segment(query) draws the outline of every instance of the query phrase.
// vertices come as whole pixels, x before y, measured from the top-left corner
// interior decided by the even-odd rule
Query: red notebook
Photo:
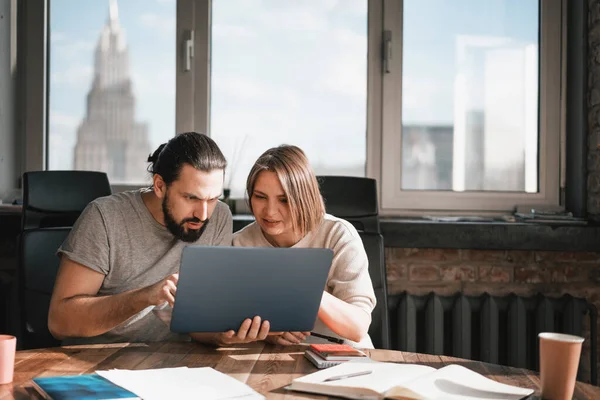
[[[334,360],[347,360],[352,358],[363,357],[367,357],[365,353],[349,345],[345,344],[311,344],[310,349],[320,356],[329,361]]]

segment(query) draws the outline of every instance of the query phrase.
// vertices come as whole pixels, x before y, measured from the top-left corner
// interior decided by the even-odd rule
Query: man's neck
[[[162,201],[156,195],[153,190],[142,192],[141,194],[144,204],[155,220],[161,225],[165,226],[164,215],[162,209]]]

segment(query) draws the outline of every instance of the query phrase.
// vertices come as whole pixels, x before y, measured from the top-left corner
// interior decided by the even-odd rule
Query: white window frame
[[[561,102],[561,91],[564,80],[564,71],[561,64],[561,54],[563,38],[564,29],[561,0],[545,0],[540,3],[540,33],[539,142],[538,146],[539,166],[539,193],[429,191],[423,190],[401,190],[402,162],[402,37],[403,1],[391,0],[384,0],[383,29],[392,33],[391,47],[392,61],[391,72],[381,74],[382,85],[381,136],[377,141],[372,139],[374,144],[380,143],[381,153],[375,159],[380,161],[379,165],[370,164],[372,173],[379,180],[381,213],[385,215],[412,214],[421,214],[425,212],[438,211],[446,214],[459,211],[481,213],[494,212],[512,212],[517,205],[558,206],[560,197],[560,146],[561,132],[564,121],[564,109]],[[373,126],[373,133],[377,134],[378,129]]]
[[[539,193],[404,191],[400,190],[401,174],[401,114],[385,110],[401,110],[402,78],[402,0],[368,0],[368,30],[366,158],[366,175],[378,181],[381,215],[418,215],[436,213],[485,214],[491,212],[511,212],[516,205],[560,205],[559,188],[564,167],[564,119],[564,99],[565,63],[561,56],[564,46],[565,19],[562,0],[545,0],[541,2],[540,72],[539,159]],[[177,0],[176,124],[174,132],[198,131],[210,134],[211,20],[211,0]],[[49,0],[28,0],[22,32],[28,33],[18,38],[19,48],[24,57],[19,57],[23,94],[19,102],[21,112],[19,124],[25,144],[22,172],[47,169],[47,48]],[[392,31],[392,74],[383,74],[383,30]],[[186,41],[193,37],[193,53],[190,70],[186,70]],[[139,187],[134,185],[115,185],[112,190],[119,191]]]

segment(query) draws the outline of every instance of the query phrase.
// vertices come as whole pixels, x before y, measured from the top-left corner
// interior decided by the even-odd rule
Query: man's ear
[[[163,199],[166,194],[167,189],[167,185],[159,174],[154,174],[153,177],[153,188],[155,193],[158,198]]]

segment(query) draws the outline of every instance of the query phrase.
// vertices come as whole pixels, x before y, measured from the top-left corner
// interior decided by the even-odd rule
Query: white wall
[[[11,200],[17,187],[20,170],[20,153],[17,141],[15,112],[16,108],[16,0],[0,0],[0,199]]]

